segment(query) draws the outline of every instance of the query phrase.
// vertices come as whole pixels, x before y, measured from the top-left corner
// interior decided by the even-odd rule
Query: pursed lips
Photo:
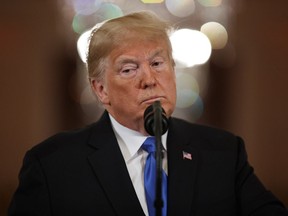
[[[164,96],[152,96],[154,97],[150,97],[148,98],[143,100],[142,103],[152,104],[154,102],[159,100],[160,101],[164,99]]]

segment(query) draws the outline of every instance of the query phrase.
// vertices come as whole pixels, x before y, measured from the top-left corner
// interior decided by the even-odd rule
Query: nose
[[[156,74],[155,71],[149,66],[151,65],[146,65],[142,67],[141,73],[140,84],[143,89],[154,87],[156,84],[156,76],[155,78]]]

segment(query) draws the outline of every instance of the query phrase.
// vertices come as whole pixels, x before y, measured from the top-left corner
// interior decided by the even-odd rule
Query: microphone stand
[[[161,216],[162,214],[163,203],[162,196],[162,155],[162,143],[161,139],[162,131],[162,108],[160,104],[160,101],[156,101],[153,105],[154,115],[154,131],[156,142],[156,173],[156,197],[154,205],[156,209],[156,216]]]

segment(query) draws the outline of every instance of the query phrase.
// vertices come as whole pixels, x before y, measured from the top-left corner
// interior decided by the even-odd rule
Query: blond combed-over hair
[[[165,40],[169,48],[169,54],[171,61],[174,67],[174,62],[172,58],[172,51],[171,44],[169,39],[169,35],[173,28],[170,24],[158,18],[154,13],[146,11],[142,11],[133,13],[106,21],[95,27],[92,31],[89,43],[87,59],[87,64],[88,74],[89,78],[94,78],[99,81],[102,79],[105,72],[105,65],[107,57],[113,50],[120,46],[124,43],[129,43],[129,38],[136,38],[140,40]]]

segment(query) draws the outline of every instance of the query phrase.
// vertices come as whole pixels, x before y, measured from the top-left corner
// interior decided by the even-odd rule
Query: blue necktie
[[[144,183],[146,199],[149,215],[150,216],[155,216],[156,214],[156,210],[154,204],[156,196],[156,161],[155,157],[156,147],[156,142],[155,137],[148,137],[142,145],[142,149],[149,153],[148,154],[145,166],[144,173]],[[166,216],[167,214],[167,176],[163,169],[162,174],[162,199],[163,201],[162,216]]]

